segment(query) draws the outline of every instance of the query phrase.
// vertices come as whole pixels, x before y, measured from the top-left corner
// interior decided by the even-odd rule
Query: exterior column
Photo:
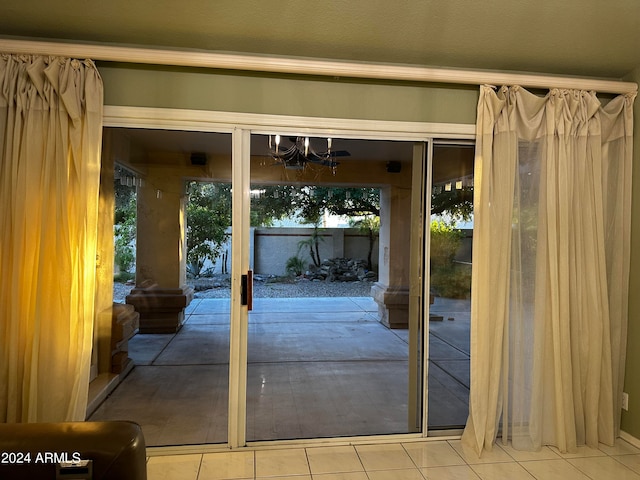
[[[133,305],[140,314],[139,327],[140,333],[170,333],[177,332],[184,322],[184,310],[193,298],[193,288],[186,285],[186,259],[185,208],[187,199],[184,190],[182,177],[179,173],[167,168],[150,168],[144,186],[138,188],[136,264],[136,286],[126,298],[126,303]]]
[[[411,189],[391,186],[381,189],[380,194],[379,267],[379,279],[372,287],[371,294],[378,305],[380,322],[391,328],[408,328],[410,271],[409,264],[410,257],[411,199]]]

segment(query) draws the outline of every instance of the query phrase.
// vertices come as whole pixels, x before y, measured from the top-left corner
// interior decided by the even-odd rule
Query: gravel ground
[[[370,292],[373,282],[363,281],[343,282],[310,281],[302,278],[291,282],[278,282],[258,276],[254,281],[254,298],[329,297],[361,297],[370,296]],[[231,296],[228,277],[217,277],[197,280],[187,282],[196,289],[195,298],[223,298]],[[134,286],[120,283],[114,283],[114,302],[124,303],[125,298]]]

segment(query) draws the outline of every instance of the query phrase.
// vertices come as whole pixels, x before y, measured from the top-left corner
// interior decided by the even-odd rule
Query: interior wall
[[[640,289],[640,250],[632,246],[640,244],[640,100],[636,99],[634,106],[634,161],[632,185],[632,208],[630,281],[629,316],[627,350],[624,391],[629,394],[629,411],[623,411],[621,429],[636,438],[640,438],[640,350],[636,347],[640,342],[640,297],[637,293]],[[640,83],[640,66],[624,80]]]
[[[363,80],[287,76],[215,71],[203,69],[124,64],[100,62],[98,68],[103,79],[106,105],[154,107],[331,118],[474,124],[478,97],[478,86],[471,86],[410,84],[397,82],[370,82]]]
[[[186,109],[335,118],[471,124],[475,124],[478,90],[477,86],[426,85],[329,78],[316,78],[232,72],[218,72],[202,69],[123,64],[102,62],[97,64],[105,85],[105,105],[112,105]],[[640,290],[640,250],[632,248],[631,262],[628,341],[625,382],[625,390],[629,395],[629,411],[622,414],[622,430],[640,439],[640,350],[633,347],[640,342],[640,296],[633,293]],[[640,101],[636,101],[634,109],[634,143],[636,147],[634,153],[632,224],[632,245],[640,242],[640,167]],[[624,80],[640,82],[640,66]]]

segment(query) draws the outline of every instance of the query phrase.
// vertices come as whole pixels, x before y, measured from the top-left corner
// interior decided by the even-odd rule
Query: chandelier
[[[285,146],[281,135],[270,136],[268,143],[270,156],[279,164],[283,166],[287,169],[303,169],[309,164],[319,165],[331,168],[333,174],[340,163],[336,161],[336,157],[351,155],[346,151],[332,151],[332,138],[326,138],[326,151],[316,151],[311,145],[310,137],[289,137],[288,141],[291,145]]]

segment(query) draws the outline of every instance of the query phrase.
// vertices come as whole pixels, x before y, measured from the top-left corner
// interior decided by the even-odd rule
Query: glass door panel
[[[429,363],[428,390],[428,430],[462,429],[468,417],[470,339],[471,279],[471,255],[473,235],[473,187],[474,145],[433,145],[432,174],[430,252]]]
[[[112,129],[110,152],[132,172],[138,172],[137,199],[137,242],[130,246],[138,253],[130,273],[135,273],[135,285],[117,284],[114,299],[123,308],[132,303],[131,290],[148,299],[147,305],[138,301],[135,308],[140,314],[140,329],[125,343],[118,346],[131,360],[132,370],[113,392],[88,419],[93,420],[130,420],[141,424],[148,446],[227,443],[228,428],[230,300],[231,184],[231,134],[141,129]]]
[[[246,419],[246,441],[407,433],[421,430],[422,353],[421,327],[422,271],[410,268],[413,261],[422,266],[421,232],[422,204],[422,178],[423,146],[417,156],[413,143],[403,142],[316,138],[285,136],[251,135],[251,197],[250,264],[254,272],[253,307],[248,320],[247,414]]]

